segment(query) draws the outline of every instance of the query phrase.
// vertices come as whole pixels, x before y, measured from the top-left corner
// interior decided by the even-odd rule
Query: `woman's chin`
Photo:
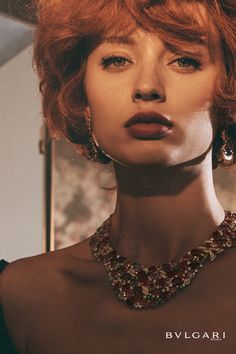
[[[141,158],[140,156],[135,158],[133,155],[131,158],[119,157],[112,158],[114,164],[118,164],[123,166],[129,168],[136,170],[143,169],[151,169],[155,168],[161,169],[169,167],[176,165],[176,164],[171,163],[169,159],[165,158],[156,157],[151,159],[149,156],[149,158],[145,157]]]

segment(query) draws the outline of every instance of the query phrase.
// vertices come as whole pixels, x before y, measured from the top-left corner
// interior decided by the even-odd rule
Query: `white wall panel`
[[[40,108],[40,100],[37,85],[37,80],[31,64],[32,48],[29,46],[0,68],[0,259],[3,258],[9,261],[20,258],[36,254],[42,252],[42,209],[43,187],[43,156],[39,154],[38,148],[39,130],[41,125]]]

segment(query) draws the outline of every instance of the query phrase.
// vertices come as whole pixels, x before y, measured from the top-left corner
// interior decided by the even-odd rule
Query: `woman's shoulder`
[[[20,259],[13,261],[8,264],[2,265],[2,271],[0,275],[0,304],[4,311],[6,317],[9,323],[13,322],[20,317],[21,321],[25,318],[24,311],[34,302],[33,298],[37,301],[37,295],[51,276],[52,277],[54,265],[54,257],[43,254],[33,256]],[[50,266],[49,263],[49,258],[50,260]]]
[[[53,252],[49,252],[33,256],[18,259],[9,263],[3,260],[0,266],[2,269],[0,280],[0,292],[4,294],[6,290],[11,291],[16,291],[20,288],[28,287],[33,280],[37,280],[42,279],[56,271],[56,264],[59,264],[59,260],[62,257],[57,257]]]
[[[87,245],[87,239],[86,241],[66,248],[16,260],[9,263],[4,260],[0,261],[0,308],[4,313],[4,320],[9,330],[11,336],[20,348],[24,348],[25,334],[38,315],[45,309],[49,307],[53,304],[56,306],[57,301],[64,301],[69,291],[73,291],[74,288],[78,289],[78,298],[81,289],[87,281],[87,277],[91,277],[91,272],[90,267],[94,263],[87,253],[88,249]]]
[[[0,278],[0,297],[2,301],[7,303],[12,301],[13,298],[15,304],[16,301],[27,301],[28,304],[31,297],[34,299],[40,296],[42,297],[43,290],[45,290],[45,294],[47,294],[53,284],[59,288],[61,283],[66,283],[71,278],[77,278],[77,284],[81,276],[83,279],[85,276],[90,274],[90,268],[94,266],[96,262],[90,252],[89,247],[89,238],[72,246],[58,250],[48,252],[29,257],[22,258],[9,263],[2,261],[0,264],[2,271]]]

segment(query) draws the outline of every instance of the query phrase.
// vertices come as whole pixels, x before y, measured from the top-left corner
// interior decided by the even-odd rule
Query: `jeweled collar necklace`
[[[225,216],[224,220],[210,238],[203,242],[197,247],[191,250],[183,257],[164,264],[147,267],[139,263],[130,261],[116,252],[112,247],[110,241],[110,227],[112,215],[98,228],[90,240],[90,244],[91,252],[98,262],[103,262],[108,275],[108,279],[114,289],[115,293],[120,300],[125,301],[130,308],[141,309],[155,308],[162,304],[168,300],[182,289],[189,285],[200,269],[202,268],[206,261],[214,261],[218,255],[227,249],[236,245],[236,213],[225,210]]]

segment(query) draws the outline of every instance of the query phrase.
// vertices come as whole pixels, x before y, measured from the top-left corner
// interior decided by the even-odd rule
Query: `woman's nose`
[[[165,100],[163,95],[158,91],[156,89],[148,90],[137,89],[135,92],[133,99],[135,102],[143,100],[144,101],[159,101],[164,102]]]
[[[147,101],[153,101],[164,102],[166,99],[165,91],[163,83],[161,81],[161,77],[156,77],[158,76],[157,72],[153,70],[152,71],[150,67],[146,69],[148,70],[142,70],[137,73],[137,77],[134,84],[132,95],[132,99],[134,102]]]

